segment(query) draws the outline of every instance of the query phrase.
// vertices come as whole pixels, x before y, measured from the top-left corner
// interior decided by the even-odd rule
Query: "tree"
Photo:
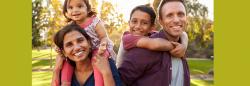
[[[41,35],[40,34],[42,30],[46,29],[47,26],[48,28],[48,18],[47,13],[48,9],[47,8],[42,6],[43,0],[35,0],[33,1],[32,2],[32,47],[38,47],[42,45],[43,43],[41,39]]]
[[[98,14],[100,14],[100,18],[105,22],[105,26],[109,35],[109,36],[114,43],[115,44],[114,48],[114,52],[115,50],[117,53],[119,46],[120,40],[120,36],[123,31],[127,28],[128,24],[123,18],[123,14],[119,13],[118,11],[113,8],[115,8],[112,3],[111,3],[107,1],[102,1],[101,10],[102,11]]]

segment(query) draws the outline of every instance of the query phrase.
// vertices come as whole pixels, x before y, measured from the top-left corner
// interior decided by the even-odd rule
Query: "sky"
[[[136,6],[146,4],[154,0],[108,0],[110,1],[114,4],[117,3],[117,7],[116,9],[122,13],[124,14],[125,18],[125,20],[129,20],[130,13],[132,9]],[[214,20],[213,17],[214,19],[214,11],[213,13],[214,9],[214,5],[213,0],[198,0],[200,3],[208,7],[208,12],[209,10],[208,15],[209,19]],[[103,0],[98,0],[101,1]]]

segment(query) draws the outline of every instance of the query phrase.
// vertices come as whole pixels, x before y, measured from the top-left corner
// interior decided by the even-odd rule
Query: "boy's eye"
[[[72,9],[72,6],[69,6],[68,9]]]
[[[130,21],[134,24],[138,21],[135,20]]]

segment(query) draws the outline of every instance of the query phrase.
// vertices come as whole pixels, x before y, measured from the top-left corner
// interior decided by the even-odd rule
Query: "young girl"
[[[110,39],[109,39],[105,30],[104,24],[100,19],[96,17],[95,12],[91,11],[91,6],[88,0],[65,0],[64,2],[63,9],[63,13],[64,15],[70,23],[75,23],[82,27],[82,29],[86,31],[87,33],[91,38],[92,45],[93,47],[92,48],[94,51],[93,56],[95,56],[95,54],[106,54],[103,56],[109,57],[109,54],[115,61],[115,53],[113,50],[113,44]],[[66,85],[70,85],[71,80],[74,68],[69,64],[67,60],[62,61],[61,59],[61,61],[57,61],[55,68],[55,73],[59,73],[58,70],[62,69],[61,74],[61,81],[57,80],[59,79],[59,75],[58,77],[53,77],[53,81],[52,84],[54,84],[59,85],[57,84]],[[94,65],[94,70],[95,86],[103,86],[103,82],[102,75],[96,67]],[[77,56],[79,53],[74,54]],[[104,53],[107,52],[108,50],[108,53]],[[57,57],[60,58],[60,57],[61,56]],[[94,61],[93,58],[92,61]],[[62,67],[59,66],[62,65]],[[98,49],[99,47],[99,51]]]
[[[152,28],[153,30],[154,26],[156,15],[152,7],[150,7],[145,5],[141,5],[136,7],[135,7],[132,11],[130,15],[129,26],[130,27],[129,32],[127,31],[123,34],[118,53],[117,60],[117,67],[118,67],[122,64],[120,64],[124,56],[124,53],[128,50],[135,47],[139,47],[148,49],[152,50],[161,51],[170,51],[171,55],[175,56],[176,57],[183,57],[185,53],[188,43],[188,38],[186,33],[184,31],[181,37],[181,40],[182,44],[181,44],[174,42],[170,42],[164,39],[160,38],[150,38],[147,36],[153,35]]]

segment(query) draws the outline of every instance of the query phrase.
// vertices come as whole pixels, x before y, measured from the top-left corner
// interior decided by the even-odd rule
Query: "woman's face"
[[[150,15],[145,12],[138,10],[136,10],[131,16],[131,18],[129,22],[130,32],[134,35],[139,35],[143,36],[150,32],[150,31],[152,28],[151,22],[151,18]]]
[[[87,59],[90,52],[91,45],[90,44],[90,43],[80,32],[76,31],[72,31],[68,33],[64,36],[63,46],[64,48],[64,55],[70,59],[71,60],[75,62],[77,62],[82,61]]]

